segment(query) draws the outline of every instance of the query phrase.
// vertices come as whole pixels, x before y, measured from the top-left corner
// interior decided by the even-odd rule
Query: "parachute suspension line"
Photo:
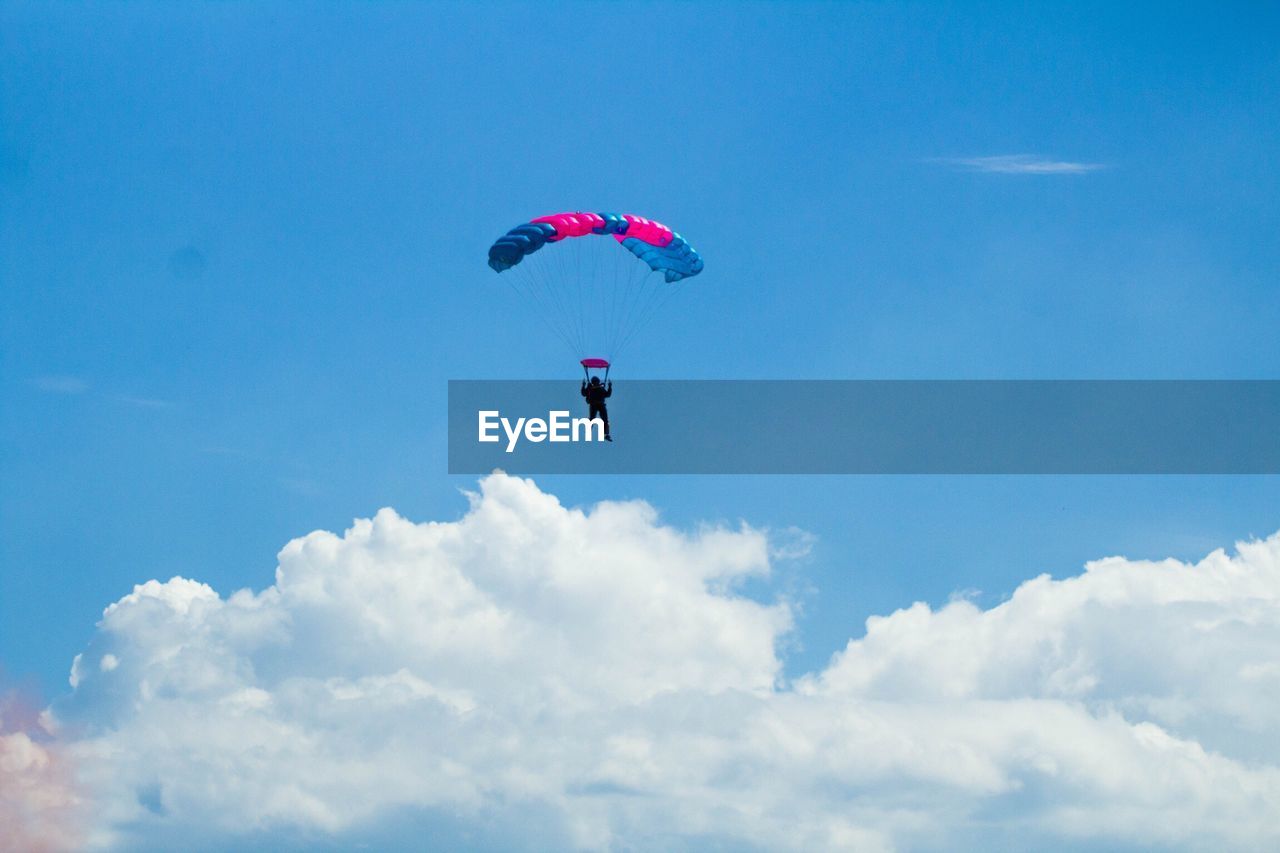
[[[623,337],[628,335],[633,327],[634,320],[642,308],[652,296],[655,289],[651,286],[656,278],[654,271],[642,262],[637,265],[639,274],[638,278],[633,275],[628,290],[625,308],[617,327],[612,345],[616,349],[621,343]]]
[[[624,339],[622,345],[633,336],[635,328],[651,314],[653,308],[665,294],[666,283],[664,275],[656,272],[646,277],[645,284],[645,289],[633,315],[628,321],[628,325],[624,332]]]
[[[619,341],[617,345],[621,346],[621,341],[626,338],[634,327],[637,318],[657,291],[657,286],[663,277],[642,263],[642,273],[637,283],[636,291],[629,307],[628,312],[619,328]]]
[[[563,280],[563,272],[558,277],[546,257],[539,257],[530,267],[531,271],[539,280],[543,293],[555,316],[563,338],[571,351],[579,350],[581,342],[576,333],[575,324],[576,313],[568,302],[560,284]],[[564,267],[563,258],[557,257],[557,268],[562,271]]]
[[[577,253],[577,261],[580,272],[577,281],[577,303],[578,307],[577,318],[585,342],[590,319],[588,315],[589,308],[585,303],[584,295],[589,296],[593,288],[598,288],[598,283],[594,277],[595,244],[599,242],[598,237],[593,236],[585,239],[593,240],[591,244],[584,244],[585,253]],[[583,351],[582,356],[589,355]]]
[[[611,356],[615,356],[615,349],[625,318],[630,300],[635,289],[638,269],[636,265],[628,265],[615,297],[614,313],[608,330],[607,345]]]
[[[526,258],[525,263],[530,265],[532,271],[539,279],[548,303],[562,325],[562,332],[572,345],[572,334],[568,327],[568,314],[564,309],[553,281],[554,273],[548,268],[552,262],[549,255],[545,257],[541,256]]]
[[[601,248],[608,248],[601,245],[606,240],[603,236],[594,240],[591,257],[592,263],[592,275],[591,282],[594,288],[588,288],[588,292],[596,294],[597,298],[590,301],[594,303],[603,303],[602,292],[604,273],[601,261]],[[601,315],[603,304],[594,304],[588,307],[593,313],[592,317],[588,318],[585,311],[580,313],[583,319],[584,324],[593,324],[597,325],[604,319]]]
[[[647,310],[631,327],[618,347],[618,352],[623,349],[639,331],[643,330],[654,317],[658,315],[666,304],[679,292],[683,290],[684,280],[671,283],[666,283],[659,297],[651,302]]]
[[[572,347],[571,342],[555,317],[540,295],[532,274],[529,269],[522,270],[522,277],[526,287],[522,290],[510,277],[504,276],[503,278],[511,289],[523,299],[528,300],[542,320],[566,345]]]
[[[555,283],[550,278],[545,268],[536,265],[531,268],[529,273],[535,284],[536,292],[542,304],[546,306],[546,314],[550,319],[552,327],[557,331],[559,337],[572,349],[575,345],[569,314],[558,295]]]
[[[607,293],[601,293],[602,301],[607,299],[608,305],[605,323],[602,329],[602,341],[607,357],[612,359],[615,340],[620,319],[620,306],[629,280],[634,271],[631,265],[634,257],[609,235],[603,248],[608,250],[611,270],[610,282],[606,283]]]
[[[654,293],[654,297],[648,304],[642,314],[633,325],[629,336],[633,336],[637,330],[643,328],[657,315],[661,312],[665,305],[673,299],[677,293],[681,293],[687,280],[683,279],[668,283],[664,279],[657,282]]]
[[[578,352],[582,352],[586,336],[582,306],[583,278],[584,274],[582,252],[576,250],[588,248],[586,244],[579,243],[564,247],[560,253],[573,283],[574,292],[566,290],[565,295],[566,301],[572,303],[573,309],[570,316],[573,323],[578,344]],[[570,252],[573,257],[564,257],[566,251]]]
[[[581,326],[584,344],[602,345],[607,330],[606,297],[607,282],[605,272],[607,265],[601,255],[602,251],[609,249],[606,236],[593,236],[584,238],[578,260],[583,273],[580,282],[581,301],[578,319]],[[580,355],[607,356],[607,352],[584,352]]]
[[[542,273],[541,265],[536,264],[521,265],[524,278],[528,282],[532,299],[535,305],[540,308],[547,319],[547,323],[568,346],[572,345],[566,322],[567,318],[554,299],[554,290],[550,287]]]
[[[581,280],[578,266],[580,259],[580,254],[577,250],[580,244],[570,243],[554,247],[561,270],[561,280],[575,289],[580,287]],[[566,312],[576,341],[580,341],[581,336],[580,321],[580,312]],[[563,294],[566,302],[576,305],[579,304],[574,290],[566,287]],[[567,257],[567,253],[571,253],[574,257]]]
[[[581,334],[576,320],[579,313],[569,304],[570,298],[562,286],[557,286],[557,282],[564,282],[569,273],[563,251],[572,247],[551,247],[551,255],[555,260],[556,272],[552,271],[549,263],[539,264],[539,271],[543,274],[547,290],[563,320],[566,335],[571,339],[570,350],[579,351],[582,347]]]
[[[583,326],[581,304],[574,291],[562,286],[560,294],[565,307],[566,316],[574,337],[575,345],[575,353],[582,351],[585,340],[585,331]],[[577,246],[571,245],[562,248],[558,255],[567,278],[561,280],[567,283],[571,279],[575,289],[581,289],[582,279],[580,269],[580,253],[574,250]],[[571,252],[573,257],[566,256],[566,251]]]
[[[604,236],[593,236],[589,247],[590,253],[591,271],[586,290],[586,295],[590,296],[600,292],[602,285],[600,281],[600,243],[604,242]],[[584,325],[584,333],[599,322],[599,316],[594,315],[595,306],[591,305],[587,311],[578,311]],[[593,311],[593,314],[588,314],[588,311]]]
[[[616,328],[617,308],[619,291],[623,283],[622,279],[624,256],[621,245],[612,247],[620,251],[614,252],[612,274],[612,285],[607,292],[608,306],[604,329],[608,356],[613,355],[611,338]],[[632,272],[628,267],[627,272]]]
[[[626,311],[626,307],[634,289],[638,271],[637,267],[643,268],[644,264],[635,264],[635,258],[623,247],[617,244],[616,261],[620,269],[625,263],[625,274],[616,276],[620,284],[614,288],[611,296],[612,300],[611,315],[605,333],[605,343],[609,357],[613,357]]]
[[[625,266],[625,273],[622,278],[622,285],[616,295],[615,313],[610,331],[609,345],[611,354],[615,354],[616,347],[626,323],[626,317],[629,312],[629,306],[647,270],[646,264],[637,260],[624,246],[617,245],[620,260]]]

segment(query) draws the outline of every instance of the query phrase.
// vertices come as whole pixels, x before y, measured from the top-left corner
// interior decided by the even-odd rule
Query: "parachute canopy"
[[[582,360],[583,367],[605,368],[687,280],[703,270],[702,257],[680,235],[661,223],[631,214],[574,212],[546,215],[516,226],[497,239],[488,250],[488,265],[498,274],[513,270],[501,279],[529,302],[551,330],[580,358],[588,354],[606,357]]]
[[[668,283],[697,275],[703,268],[702,258],[680,235],[661,223],[629,214],[576,212],[547,215],[517,226],[495,241],[489,250],[489,266],[497,272],[502,272],[520,263],[524,258],[545,246],[568,238],[592,235],[609,235],[655,271],[663,273]]]
[[[583,358],[580,363],[585,368],[605,369],[610,367],[610,362],[601,358]]]

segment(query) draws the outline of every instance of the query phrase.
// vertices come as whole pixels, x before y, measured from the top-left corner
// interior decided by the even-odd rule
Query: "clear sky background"
[[[105,606],[148,578],[195,577],[222,593],[270,585],[277,551],[292,538],[392,507],[411,520],[460,518],[472,479],[446,476],[444,410],[447,379],[563,377],[574,394],[576,362],[484,264],[487,245],[509,227],[540,214],[571,209],[635,211],[674,226],[705,256],[706,270],[631,348],[616,374],[620,395],[628,378],[1280,378],[1279,54],[1276,4],[762,4],[42,4],[0,3],[0,667],[55,699]],[[1039,572],[1068,576],[1097,556],[1189,559],[1280,528],[1280,477],[703,477],[552,477],[538,483],[570,506],[638,496],[679,527],[721,521],[811,532],[813,551],[785,575],[803,605],[785,668],[793,676],[819,668],[874,614],[975,589],[987,607]]]

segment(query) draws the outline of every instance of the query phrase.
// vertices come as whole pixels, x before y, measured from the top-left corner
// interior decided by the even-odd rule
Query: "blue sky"
[[[1277,218],[1275,10],[1264,6],[1023,9],[1015,5],[662,5],[463,8],[454,6],[46,6],[5,5],[2,145],[3,527],[0,633],[5,667],[53,690],[101,606],[146,577],[191,573],[223,590],[263,584],[277,549],[292,536],[392,505],[414,518],[458,515],[462,480],[443,477],[443,398],[447,378],[573,376],[573,361],[483,265],[487,243],[513,223],[547,210],[626,208],[675,224],[708,259],[707,273],[636,343],[619,377],[1274,377],[1280,369]],[[738,517],[815,532],[813,637],[838,634],[884,606],[975,587],[997,595],[1028,574],[1069,571],[1099,553],[1195,555],[1209,546],[1273,530],[1280,487],[1273,479],[845,479],[788,485],[775,479],[569,479],[546,484],[568,502],[645,496],[678,521]],[[1085,174],[1008,174],[938,161],[1014,154],[1101,165]],[[199,251],[203,268],[177,276],[170,259],[187,246]]]
[[[389,505],[410,520],[461,518],[473,480],[445,475],[444,399],[450,378],[576,378],[574,361],[484,265],[487,245],[504,230],[534,215],[572,209],[636,211],[675,226],[706,258],[707,269],[618,365],[619,393],[626,378],[1280,378],[1280,210],[1278,9],[1272,4],[487,4],[126,4],[59,6],[8,2],[0,11],[0,667],[55,698],[106,605],[149,578],[195,577],[222,593],[270,585],[278,549],[312,529],[338,530]],[[538,485],[568,504],[643,497],[678,527],[721,521],[813,533],[813,553],[787,573],[803,604],[785,670],[795,676],[822,666],[872,615],[974,589],[987,607],[1036,574],[1071,575],[1097,556],[1189,559],[1280,528],[1280,477],[659,478],[546,477]]]

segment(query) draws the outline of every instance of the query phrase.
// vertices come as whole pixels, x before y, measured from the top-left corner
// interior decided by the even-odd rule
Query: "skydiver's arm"
[[[612,386],[611,381],[605,391],[603,396],[606,398],[610,397],[612,392]]]

